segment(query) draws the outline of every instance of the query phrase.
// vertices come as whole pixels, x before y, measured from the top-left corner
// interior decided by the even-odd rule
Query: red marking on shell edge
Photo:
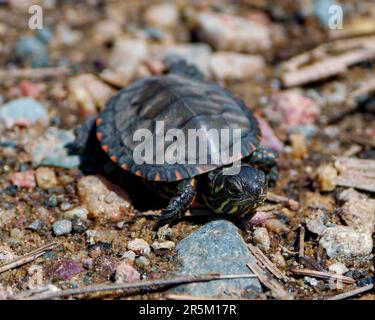
[[[105,152],[108,152],[109,148],[108,145],[103,145],[102,148]]]
[[[157,172],[155,176],[154,181],[160,181],[161,178],[159,172]]]
[[[96,125],[98,126],[102,124],[103,123],[103,119],[98,117],[96,120]]]
[[[127,170],[128,169],[128,165],[125,163],[121,165],[121,168],[125,170]]]
[[[142,175],[140,171],[141,170],[137,170],[134,174],[141,177]]]
[[[113,162],[117,162],[117,157],[115,156],[111,156],[110,158]]]
[[[175,174],[177,180],[182,180],[182,177],[179,171],[176,171]]]
[[[96,135],[98,140],[101,141],[103,137],[103,134],[101,132],[97,132]]]

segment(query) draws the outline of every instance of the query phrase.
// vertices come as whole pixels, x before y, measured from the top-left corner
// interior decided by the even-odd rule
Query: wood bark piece
[[[373,160],[353,158],[337,158],[334,164],[339,173],[337,177],[334,182],[338,186],[351,187],[359,189],[366,191],[375,192],[375,161]]]
[[[291,293],[287,292],[279,282],[273,278],[267,272],[263,270],[258,266],[256,262],[249,262],[247,265],[252,272],[256,275],[261,283],[271,291],[271,295],[276,299],[285,300],[292,300],[295,298],[294,297]]]
[[[278,279],[286,281],[287,277],[269,260],[263,253],[260,249],[255,246],[251,244],[247,244],[250,251],[255,257],[256,258],[258,263],[263,269],[267,269],[270,272]]]
[[[296,56],[283,64],[284,72],[281,77],[283,84],[287,87],[297,86],[327,78],[345,72],[349,66],[368,60],[375,58],[375,36],[365,37],[335,41],[335,42],[324,44],[308,52]]]

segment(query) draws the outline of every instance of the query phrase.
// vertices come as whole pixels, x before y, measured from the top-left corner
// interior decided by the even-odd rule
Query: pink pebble
[[[18,172],[11,174],[9,178],[12,184],[22,188],[32,188],[36,187],[35,175],[35,171],[33,170],[28,170],[30,171]]]

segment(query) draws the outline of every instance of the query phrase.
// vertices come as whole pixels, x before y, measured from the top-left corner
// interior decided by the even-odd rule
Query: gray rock
[[[37,68],[44,67],[48,66],[49,62],[48,49],[46,45],[41,41],[37,38],[28,36],[22,36],[17,42],[15,47],[15,51],[16,55],[25,61],[31,61],[32,67]]]
[[[183,240],[176,246],[177,252],[177,256],[181,263],[181,265],[178,275],[196,275],[214,272],[218,272],[223,275],[230,274],[252,274],[246,265],[250,261],[255,261],[254,257],[250,253],[237,228],[230,222],[223,220],[218,220],[205,225]],[[174,292],[198,296],[221,297],[244,297],[253,298],[263,291],[259,282],[256,278],[242,279],[213,281],[202,283],[194,283],[180,286],[172,289]]]
[[[69,154],[69,144],[73,143],[75,139],[73,132],[60,129],[51,126],[43,135],[28,145],[28,152],[31,153],[32,159],[32,163],[34,167],[43,166],[50,166],[68,168],[75,168],[79,166],[80,162],[79,156]]]
[[[26,125],[30,125],[40,121],[43,123],[47,123],[48,119],[48,114],[46,108],[38,102],[32,98],[28,97],[13,100],[1,106],[0,111],[0,121],[5,123],[6,127],[10,128],[17,124]]]
[[[136,258],[135,262],[138,267],[142,269],[146,269],[150,264],[150,260],[148,258],[144,256],[139,256],[141,257]]]
[[[68,220],[59,220],[54,223],[52,227],[53,229],[54,234],[57,236],[68,234],[72,231],[72,222]]]
[[[27,225],[27,229],[35,231],[39,230],[43,227],[44,223],[40,220],[34,220],[28,227]]]
[[[335,227],[328,227],[323,233],[319,243],[326,251],[328,256],[341,262],[357,260],[366,260],[372,258],[371,254],[373,246],[371,234],[358,231],[348,226],[337,226]]]

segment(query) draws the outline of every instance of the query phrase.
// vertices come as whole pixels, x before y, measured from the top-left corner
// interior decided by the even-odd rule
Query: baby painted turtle
[[[169,74],[150,77],[140,80],[121,90],[107,102],[105,106],[95,119],[91,119],[76,130],[76,143],[80,149],[88,142],[89,131],[94,132],[101,148],[118,167],[140,177],[152,189],[164,193],[171,186],[176,186],[174,195],[170,196],[168,205],[163,209],[157,224],[159,227],[180,217],[189,207],[197,196],[197,200],[211,208],[215,213],[241,216],[253,212],[255,208],[262,204],[266,197],[268,182],[277,180],[276,155],[275,151],[260,145],[260,132],[257,121],[241,99],[237,98],[229,91],[212,82],[203,80],[203,75],[193,66],[189,65],[183,60],[174,60],[169,64]],[[152,134],[151,138],[160,135],[159,123],[163,123],[164,131],[176,130],[188,137],[191,129],[202,130],[207,133],[211,128],[220,131],[224,129],[241,129],[239,162],[226,163],[220,160],[215,162],[211,159],[221,151],[222,145],[210,135],[206,135],[208,148],[207,155],[208,160],[204,163],[200,162],[195,152],[191,153],[186,145],[186,153],[183,157],[185,161],[157,163],[156,159],[161,150],[154,146],[153,140],[149,146],[148,152],[154,162],[140,163],[135,158],[135,152],[139,143],[135,133],[148,131]],[[164,140],[164,151],[177,142],[175,138]],[[236,174],[228,174],[229,168],[236,169]]]

